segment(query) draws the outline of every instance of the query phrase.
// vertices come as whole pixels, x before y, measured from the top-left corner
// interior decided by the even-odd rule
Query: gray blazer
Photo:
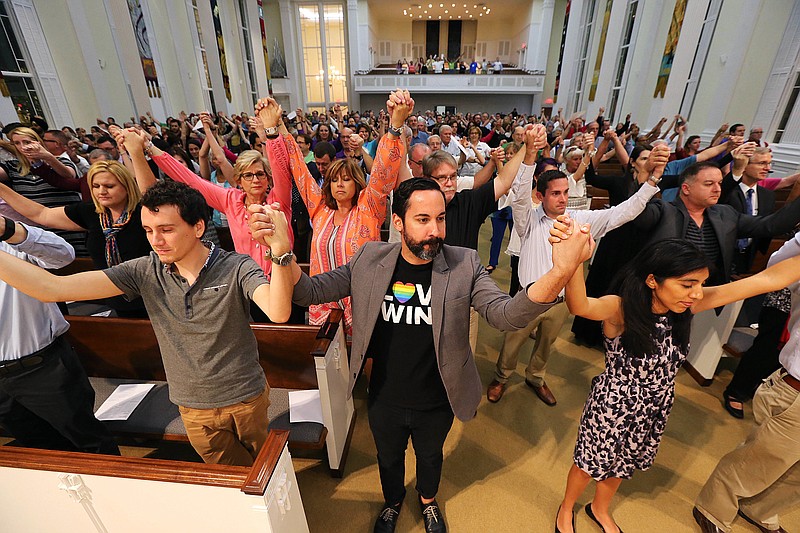
[[[537,304],[530,301],[525,291],[521,291],[513,298],[499,289],[483,267],[477,252],[468,248],[445,246],[433,262],[431,311],[433,324],[433,336],[439,371],[454,413],[460,419],[465,421],[475,417],[482,392],[482,385],[469,343],[469,321],[470,307],[475,308],[491,326],[501,330],[521,329],[537,316],[550,308],[555,303]],[[293,302],[304,306],[334,301],[351,295],[353,323],[353,334],[350,364],[349,395],[362,368],[384,296],[391,281],[401,249],[400,243],[368,242],[361,247],[348,264],[310,278],[304,274],[294,288]]]

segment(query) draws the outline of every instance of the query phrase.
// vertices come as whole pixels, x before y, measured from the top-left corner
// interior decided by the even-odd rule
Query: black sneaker
[[[426,533],[446,533],[447,529],[439,506],[435,499],[431,502],[426,504],[420,500],[420,504],[423,518],[425,523],[425,529]]]
[[[374,526],[373,533],[393,533],[395,530],[401,505],[397,504],[393,506],[386,504],[376,520]]]

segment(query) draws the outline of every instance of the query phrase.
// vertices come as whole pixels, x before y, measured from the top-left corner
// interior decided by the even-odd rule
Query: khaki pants
[[[725,531],[729,531],[739,509],[747,516],[770,530],[777,530],[779,526],[779,515],[782,510],[797,508],[800,503],[800,393],[782,380],[782,369],[772,374],[758,389],[753,400],[754,427],[744,443],[723,457],[701,491],[696,501],[697,508],[710,520]]]
[[[495,378],[502,383],[506,383],[516,370],[519,351],[524,343],[528,340],[530,333],[536,330],[536,338],[530,360],[525,372],[526,379],[536,386],[541,386],[544,382],[546,365],[550,355],[552,346],[569,314],[566,304],[561,302],[537,317],[521,330],[506,332],[504,339],[503,346],[500,352],[496,368]]]
[[[261,447],[266,441],[268,429],[269,386],[262,393],[250,399],[220,408],[200,409],[179,406],[179,410],[191,444],[206,463],[245,466],[251,466]]]

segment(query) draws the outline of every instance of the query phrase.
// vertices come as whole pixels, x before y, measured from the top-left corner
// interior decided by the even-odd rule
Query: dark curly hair
[[[173,205],[177,208],[182,219],[190,225],[194,225],[201,219],[207,227],[211,211],[206,201],[200,192],[184,184],[176,182],[170,179],[162,179],[148,189],[143,195],[140,204],[155,213],[162,205]]]

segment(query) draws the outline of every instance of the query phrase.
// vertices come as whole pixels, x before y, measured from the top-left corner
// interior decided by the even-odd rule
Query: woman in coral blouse
[[[302,153],[291,135],[278,135],[276,130],[281,114],[281,107],[273,99],[262,99],[257,106],[268,134],[266,149],[276,180],[280,180],[284,174],[291,174],[309,212],[313,228],[310,265],[311,275],[331,270],[347,263],[364,242],[380,240],[380,231],[386,215],[387,199],[395,185],[401,164],[404,164],[406,148],[400,137],[400,131],[413,109],[414,103],[408,92],[398,90],[390,95],[387,105],[391,126],[388,133],[380,141],[368,183],[358,161],[347,158],[334,161],[326,171],[321,188],[308,171]],[[331,309],[344,309],[346,333],[350,336],[352,319],[349,297],[341,301],[309,307],[310,324],[318,325],[323,323]]]

